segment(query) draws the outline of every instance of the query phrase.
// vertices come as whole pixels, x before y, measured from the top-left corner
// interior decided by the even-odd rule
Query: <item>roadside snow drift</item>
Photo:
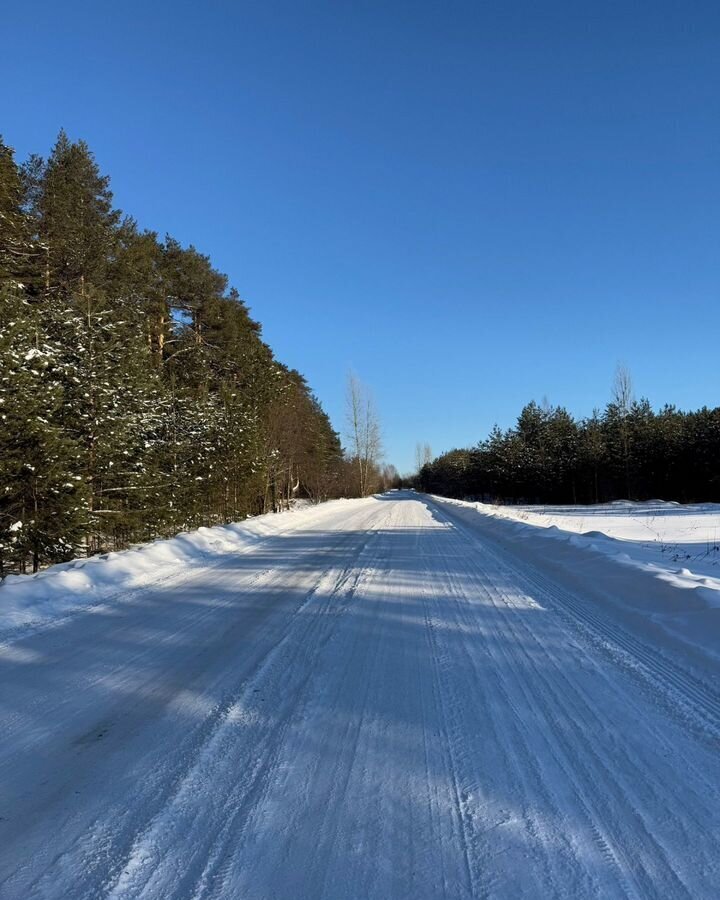
[[[645,617],[637,627],[646,632],[661,629],[670,637],[704,653],[720,657],[720,507],[715,504],[687,506],[659,501],[647,503],[626,502],[586,507],[504,506],[459,501],[436,497],[435,501],[472,526],[485,528],[494,520],[497,526],[485,535],[506,543],[521,541],[525,556],[584,594],[594,593],[606,603],[623,608],[626,618],[634,613]]]
[[[591,506],[500,506],[484,504],[474,504],[479,511],[549,530],[547,534],[557,536],[556,531],[577,536],[572,540],[578,546],[592,546],[599,551],[627,563],[635,564],[649,571],[663,571],[668,574],[695,579],[698,583],[705,575],[714,590],[720,589],[720,504],[682,505],[674,502],[660,501],[634,502],[619,501]]]
[[[106,602],[160,581],[186,577],[190,568],[208,565],[211,561],[224,555],[247,552],[264,538],[311,521],[318,513],[318,507],[304,507],[284,513],[263,515],[225,526],[204,527],[163,540],[158,540],[129,550],[98,555],[52,566],[33,575],[7,576],[0,584],[0,641],[88,606]],[[324,506],[343,505],[349,501],[338,500]]]

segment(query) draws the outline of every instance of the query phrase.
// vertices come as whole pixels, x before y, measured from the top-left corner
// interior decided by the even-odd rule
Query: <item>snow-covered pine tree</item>
[[[30,566],[34,572],[41,565],[69,558],[77,552],[86,527],[84,482],[82,472],[82,449],[64,426],[66,366],[64,347],[48,334],[41,309],[18,292],[5,287],[0,290],[0,472],[0,569],[26,571]]]
[[[32,221],[26,211],[26,184],[9,148],[0,141],[0,424],[0,576],[9,570],[23,571],[72,556],[79,542],[84,525],[81,477],[79,473],[80,449],[62,428],[63,388],[63,346],[52,333],[37,294],[40,255],[33,237]]]
[[[15,162],[13,150],[5,144],[0,135],[0,283],[3,287],[17,291],[19,295],[29,292],[37,272],[37,261],[38,249],[32,239],[32,223],[25,209],[26,199],[26,187],[22,172]]]
[[[147,509],[156,505],[158,489],[154,471],[148,469],[149,452],[162,419],[164,397],[158,374],[151,364],[151,349],[146,338],[145,312],[132,282],[121,279],[117,264],[120,241],[120,213],[113,208],[108,178],[101,175],[92,154],[83,142],[72,143],[62,131],[37,184],[35,210],[39,239],[46,252],[44,286],[45,315],[53,322],[64,351],[64,390],[63,429],[82,449],[81,471],[87,502],[87,552],[123,545],[140,534],[152,533],[153,515],[146,520]]]
[[[10,149],[0,142],[0,416],[0,574],[37,567],[77,553],[110,549],[184,528],[234,519],[286,502],[297,490],[318,499],[340,485],[341,453],[338,437],[301,376],[278,363],[245,305],[205,255],[170,238],[163,243],[114,209],[108,178],[101,173],[87,145],[61,132],[48,160],[34,155],[19,169]]]

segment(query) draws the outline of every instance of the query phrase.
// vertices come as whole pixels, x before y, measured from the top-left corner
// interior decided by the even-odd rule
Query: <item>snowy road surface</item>
[[[234,898],[555,898],[714,898],[720,896],[720,699],[711,679],[620,625],[612,610],[565,588],[523,557],[522,541],[508,548],[492,538],[502,524],[479,516],[477,529],[454,518],[452,508],[415,494],[397,494],[316,508],[243,554],[228,555],[199,570],[62,619],[0,648],[0,896],[5,900],[41,898]]]

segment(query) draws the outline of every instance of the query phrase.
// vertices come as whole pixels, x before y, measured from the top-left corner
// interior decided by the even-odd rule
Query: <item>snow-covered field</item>
[[[594,544],[629,536],[579,537],[593,526],[547,541],[547,530],[471,505],[403,492],[360,501],[346,501],[188,536],[1,587],[12,613],[0,652],[0,894],[3,900],[131,898],[328,898],[688,898],[715,898],[720,880],[720,669],[717,607],[701,592],[662,579],[639,558],[630,565]]]

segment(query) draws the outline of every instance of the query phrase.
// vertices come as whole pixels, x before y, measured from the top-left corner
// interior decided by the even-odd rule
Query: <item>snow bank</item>
[[[683,588],[702,588],[708,590],[707,603],[720,606],[720,584],[720,504],[681,505],[675,502],[653,500],[641,502],[620,501],[592,506],[527,506],[517,507],[473,504],[484,513],[535,527],[547,537],[568,541],[575,546],[592,549],[613,558],[621,564],[636,567]]]
[[[502,506],[478,504],[487,513],[543,527],[554,525],[563,531],[581,534],[591,531],[606,537],[632,542],[635,554],[640,544],[644,550],[651,551],[646,556],[684,558],[696,559],[701,565],[712,564],[720,571],[720,505],[714,504],[683,505],[673,502],[655,500],[642,502],[616,501],[612,503],[589,506]]]
[[[626,501],[587,507],[509,507],[432,497],[462,523],[480,529],[484,538],[495,539],[506,546],[522,544],[522,554],[537,567],[572,591],[582,594],[593,592],[603,602],[624,608],[627,622],[644,630],[648,628],[720,659],[720,549],[720,505],[712,504],[688,506],[660,501],[637,503]]]
[[[0,586],[0,639],[4,640],[67,615],[80,609],[105,603],[117,596],[158,582],[184,579],[192,569],[207,565],[220,556],[246,552],[262,540],[313,520],[319,507],[301,505],[288,512],[262,515],[225,526],[205,527],[170,538],[141,545],[133,549],[94,556],[52,566],[33,575],[7,576]],[[342,504],[349,501],[335,500],[331,504]],[[322,505],[325,510],[330,504]]]

